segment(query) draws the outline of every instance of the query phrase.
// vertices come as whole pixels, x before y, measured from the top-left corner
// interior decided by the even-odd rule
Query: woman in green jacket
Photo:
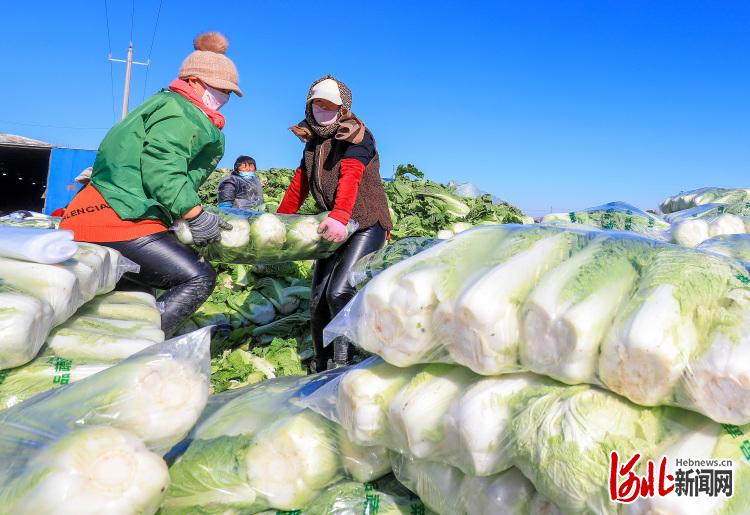
[[[139,273],[125,276],[130,289],[161,289],[166,291],[158,299],[163,307],[162,328],[168,336],[203,303],[213,290],[216,275],[211,266],[191,249],[178,241],[168,229],[177,219],[186,219],[196,245],[204,245],[219,239],[221,228],[231,228],[216,215],[202,210],[197,191],[222,158],[224,150],[224,118],[218,111],[228,100],[231,93],[242,96],[236,66],[224,54],[228,45],[226,38],[217,32],[198,35],[194,42],[195,50],[183,62],[177,79],[169,87],[151,97],[110,130],[99,147],[89,184],[78,193],[66,210],[60,228],[73,231],[76,240],[96,243],[114,248],[141,266]]]

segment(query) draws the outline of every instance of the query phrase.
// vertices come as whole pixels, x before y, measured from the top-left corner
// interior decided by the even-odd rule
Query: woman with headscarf
[[[217,32],[198,35],[194,42],[195,50],[183,62],[177,79],[167,89],[155,94],[109,130],[98,150],[90,181],[74,198],[66,210],[59,228],[73,231],[76,240],[96,243],[114,248],[140,266],[138,274],[128,274],[123,280],[128,289],[160,289],[165,291],[158,299],[162,308],[162,329],[169,336],[203,303],[213,290],[216,275],[210,264],[198,256],[195,251],[179,242],[168,229],[178,219],[186,220],[196,245],[204,245],[220,239],[220,228],[231,228],[216,215],[202,209],[197,191],[222,158],[224,150],[224,116],[218,111],[228,100],[232,92],[240,96],[239,77],[234,63],[224,54],[228,46],[226,38]]]
[[[359,258],[382,247],[393,227],[379,171],[379,158],[372,132],[351,112],[352,94],[345,84],[331,76],[325,76],[312,84],[307,96],[304,121],[290,128],[305,144],[301,162],[277,212],[291,214],[297,212],[310,193],[320,210],[331,212],[319,227],[319,231],[328,241],[341,241],[346,238],[348,221],[355,221],[359,228],[331,257],[317,261],[314,266],[311,305],[311,322],[315,356],[312,367],[316,371],[347,362],[351,359],[351,343],[340,338],[328,347],[323,347],[323,329],[357,292],[348,283],[348,272]]]

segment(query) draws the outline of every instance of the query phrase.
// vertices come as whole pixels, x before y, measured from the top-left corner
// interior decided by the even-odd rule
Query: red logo
[[[610,453],[609,490],[610,501],[625,504],[631,503],[639,497],[653,497],[657,495],[661,497],[668,495],[675,489],[674,476],[666,473],[667,457],[662,457],[659,464],[658,478],[655,477],[655,466],[653,460],[646,461],[646,475],[638,476],[634,471],[642,455],[637,453],[629,460],[620,466],[620,459],[617,450]]]

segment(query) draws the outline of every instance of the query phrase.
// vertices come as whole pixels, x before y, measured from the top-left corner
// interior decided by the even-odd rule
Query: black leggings
[[[154,288],[167,290],[157,299],[165,305],[162,317],[162,330],[170,337],[180,325],[206,300],[213,290],[216,280],[216,274],[211,265],[190,248],[182,243],[170,232],[162,232],[157,234],[147,236],[128,241],[100,243],[119,251],[122,255],[140,265],[140,272],[136,274],[126,274],[117,286],[118,290],[136,290],[153,292]]]
[[[348,273],[357,260],[363,256],[382,248],[385,242],[386,232],[379,224],[375,225],[355,233],[330,257],[316,261],[313,272],[311,303],[310,302],[312,336],[316,357],[324,362],[333,356],[333,345],[323,347],[323,329],[331,320],[355,295],[357,290],[348,284]]]

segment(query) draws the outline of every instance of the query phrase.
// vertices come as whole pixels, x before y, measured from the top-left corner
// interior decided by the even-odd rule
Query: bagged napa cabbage
[[[0,411],[14,406],[41,393],[64,385],[84,379],[109,367],[109,364],[80,362],[55,356],[46,356],[40,356],[28,363],[17,368],[0,371]]]
[[[68,359],[107,363],[118,362],[156,343],[164,342],[165,336],[160,326],[161,316],[153,296],[143,292],[115,292],[100,296],[85,305],[67,321],[53,330],[47,339],[43,353],[54,355]]]
[[[307,507],[300,515],[314,515],[318,514],[337,515],[351,515],[355,513],[362,515],[403,515],[422,514],[429,515],[421,501],[414,495],[394,480],[388,482],[382,481],[366,484],[348,481],[343,481],[328,488]]]
[[[542,223],[580,224],[606,230],[619,230],[630,231],[661,240],[667,240],[670,224],[659,217],[643,211],[636,207],[623,202],[611,202],[602,205],[578,211],[572,211],[568,213],[553,213],[546,215],[542,218]]]
[[[732,204],[746,202],[750,201],[750,189],[742,188],[724,188],[706,187],[679,193],[680,194],[666,198],[660,205],[661,212],[667,214],[676,212],[707,204]]]
[[[614,450],[629,458],[637,452],[651,457],[670,427],[670,414],[679,411],[672,408],[642,408],[608,392],[587,386],[549,386],[544,388],[528,389],[514,399],[514,413],[510,435],[515,443],[515,457],[513,462],[534,485],[537,490],[565,513],[617,513],[619,509],[616,504],[610,502],[608,489],[610,453]]]
[[[705,210],[698,216],[694,215],[676,216],[672,224],[671,232],[673,242],[688,247],[696,247],[705,241],[716,236],[742,234],[747,233],[750,229],[750,216],[737,214],[721,209],[725,206],[718,206],[714,215],[707,215],[711,211]],[[742,212],[749,211],[742,203]]]
[[[435,362],[459,363],[484,376],[528,370],[571,384],[597,383],[643,406],[674,405],[703,413],[719,423],[750,424],[750,336],[750,278],[743,263],[711,253],[671,245],[644,237],[625,233],[543,226],[491,226],[472,229],[395,265],[375,277],[325,328],[325,341],[344,336],[396,366]]]
[[[0,425],[6,438],[3,442],[21,442],[24,435],[53,428],[69,428],[93,425],[107,425],[131,432],[143,440],[149,449],[164,453],[184,437],[196,422],[207,401],[209,389],[209,361],[210,329],[202,329],[193,333],[175,338],[152,346],[116,365],[74,383],[44,393],[0,413]],[[0,453],[12,456],[14,450],[0,446]]]
[[[731,235],[717,236],[706,240],[697,247],[699,249],[727,256],[744,262],[750,268],[750,235],[746,234],[735,234]]]
[[[329,374],[273,379],[212,397],[203,416],[191,434],[188,447],[177,459],[170,469],[172,482],[163,505],[164,513],[184,513],[188,511],[212,510],[257,513],[268,509],[285,510],[305,509],[324,489],[340,480],[347,470],[368,481],[390,470],[385,465],[391,456],[384,450],[367,450],[341,440],[341,429],[321,416],[298,405],[295,399],[309,395],[339,372]]]
[[[58,229],[60,223],[62,218],[49,216],[42,213],[22,210],[15,211],[7,215],[0,217],[0,225],[5,226],[50,229]]]
[[[342,426],[349,439],[363,446],[383,446],[402,454],[451,465],[472,476],[489,476],[511,468],[514,455],[513,441],[508,437],[513,416],[512,408],[514,397],[532,388],[541,388],[554,382],[529,374],[512,374],[496,377],[479,376],[460,366],[435,364],[404,369],[393,366],[373,357],[348,370],[303,400],[303,404]]]
[[[228,263],[273,263],[324,258],[330,256],[343,242],[335,243],[326,241],[318,231],[318,226],[328,216],[327,212],[316,215],[292,215],[246,211],[230,208],[225,209],[207,208],[220,216],[232,226],[231,230],[222,232],[221,241],[196,249],[205,257],[212,260]],[[185,244],[192,244],[192,237],[186,223],[181,221],[176,223],[174,230],[178,238]],[[349,236],[358,229],[352,220],[347,227]]]
[[[360,289],[371,279],[389,267],[397,263],[413,256],[441,242],[436,238],[412,237],[403,239],[393,242],[389,242],[386,246],[379,250],[366,255],[359,259],[349,271],[348,282],[351,286]]]
[[[529,513],[530,504],[535,492],[530,482],[516,469],[512,468],[494,476],[482,478],[466,475],[457,469],[448,465],[400,456],[394,461],[394,474],[399,481],[416,494],[427,507],[440,515],[492,515],[496,514],[525,515]]]
[[[80,307],[96,295],[112,289],[123,273],[137,269],[137,265],[123,258],[115,251],[91,244],[80,244],[74,258],[58,264],[50,265],[0,258],[0,369],[16,367],[28,362],[36,356],[52,328],[64,322]]]
[[[644,515],[654,513],[699,513],[708,515],[731,514],[738,514],[746,512],[750,502],[748,491],[750,484],[750,465],[743,450],[744,443],[750,435],[750,427],[723,426],[700,417],[694,417],[688,414],[683,417],[676,417],[675,421],[681,425],[660,447],[655,454],[655,461],[664,456],[668,457],[666,474],[677,477],[676,460],[681,458],[695,460],[717,460],[721,463],[731,459],[732,466],[717,467],[713,473],[716,477],[715,488],[715,495],[684,496],[672,495],[637,499],[631,504],[625,506],[623,512],[627,515]],[[734,484],[730,487],[731,496],[726,486],[722,488],[718,473],[730,471]]]
[[[34,434],[35,445],[19,447],[24,459],[24,466],[14,469],[12,475],[4,465],[0,465],[1,484],[0,489],[0,514],[9,515],[24,513],[72,515],[93,515],[101,513],[124,515],[135,513],[152,514],[158,510],[169,482],[167,466],[160,456],[147,449],[141,440],[129,432],[106,426],[87,426],[51,436]],[[3,441],[2,448],[16,447]]]

